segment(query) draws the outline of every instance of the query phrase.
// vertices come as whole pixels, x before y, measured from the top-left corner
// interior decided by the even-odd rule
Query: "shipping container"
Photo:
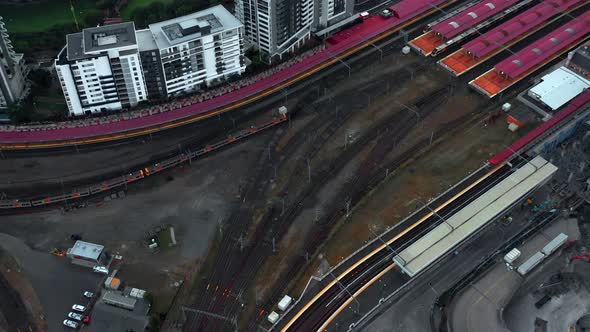
[[[290,296],[286,295],[279,301],[278,307],[281,311],[285,311],[291,303],[292,302],[292,298]]]
[[[279,318],[279,314],[274,311],[272,311],[268,316],[267,318],[268,320],[271,324],[275,324],[278,320]]]
[[[514,248],[504,256],[504,260],[507,264],[511,264],[515,261],[520,257],[521,253],[517,248]]]
[[[558,249],[568,241],[568,235],[564,234],[565,233],[560,233],[559,235],[552,240],[546,245],[545,245],[541,251],[544,255],[548,256],[550,255]]]
[[[518,267],[517,272],[523,276],[525,275],[533,269],[539,264],[542,262],[545,257],[544,253],[538,252],[537,252],[526,261]]]

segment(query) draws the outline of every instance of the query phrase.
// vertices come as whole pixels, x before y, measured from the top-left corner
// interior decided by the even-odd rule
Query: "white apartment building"
[[[314,29],[319,30],[323,29],[331,25],[351,16],[353,11],[354,5],[354,0],[317,0],[314,25]]]
[[[85,29],[81,32],[67,35],[67,44],[59,54],[55,62],[56,71],[66,100],[70,115],[79,115],[118,110],[135,106],[142,101],[147,100],[147,91],[140,60],[135,29],[133,21],[117,24]]]
[[[148,29],[136,31],[133,22],[128,22],[86,29],[79,33],[67,35],[67,45],[60,53],[55,61],[56,69],[68,107],[71,116],[118,110],[135,106],[140,102],[149,99],[158,100],[196,90],[205,85],[210,85],[234,75],[241,75],[245,70],[245,63],[243,55],[243,24],[222,6],[218,5],[189,15],[149,25]]]
[[[23,54],[16,53],[14,50],[3,21],[2,17],[0,17],[0,110],[6,110],[10,104],[17,102],[23,97],[25,92],[27,69],[24,63]]]
[[[314,10],[315,0],[235,0],[236,16],[245,26],[246,38],[249,42],[255,45],[261,50],[272,56],[276,55],[280,55],[290,51],[297,47],[311,36],[311,29],[314,22]]]
[[[244,28],[243,24],[221,5],[219,5],[189,15],[149,25],[149,30],[154,40],[156,49],[161,63],[162,73],[157,74],[164,79],[166,95],[171,96],[198,89],[203,84],[209,85],[227,78],[233,75],[241,75],[245,70],[245,63],[243,55],[243,42]],[[152,81],[152,76],[147,80]]]
[[[324,28],[352,15],[355,0],[235,0],[236,17],[244,24],[246,40],[271,56],[282,55],[292,51],[300,46],[310,38],[312,31]]]

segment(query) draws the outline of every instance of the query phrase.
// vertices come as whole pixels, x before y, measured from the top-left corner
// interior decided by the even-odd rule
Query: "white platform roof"
[[[542,82],[538,84],[529,90],[528,95],[542,102],[553,110],[557,110],[579,94],[585,89],[590,88],[590,81],[579,75],[567,68],[562,66],[554,71],[542,77]]]

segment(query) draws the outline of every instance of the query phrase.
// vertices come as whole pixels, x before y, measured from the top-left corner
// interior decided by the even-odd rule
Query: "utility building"
[[[590,80],[590,42],[587,42],[568,54],[568,59],[566,65],[571,69],[585,78]]]
[[[67,257],[70,258],[72,263],[75,264],[89,267],[93,267],[98,265],[102,265],[102,262],[104,254],[104,246],[79,240],[75,242],[74,247],[67,249]]]

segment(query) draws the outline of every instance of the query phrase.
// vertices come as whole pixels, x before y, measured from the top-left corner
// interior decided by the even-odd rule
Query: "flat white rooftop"
[[[222,5],[218,5],[198,12],[149,25],[149,27],[155,39],[155,41],[159,49],[163,49],[211,34],[226,30],[238,28],[243,26],[241,22],[235,17]]]
[[[542,102],[553,110],[557,110],[579,94],[585,89],[590,88],[590,81],[579,75],[567,68],[562,66],[554,71],[542,77],[542,82],[538,84],[529,90],[528,95]]]
[[[90,259],[97,260],[100,255],[104,249],[104,246],[79,240],[75,242],[73,247],[68,250],[68,254],[76,256],[83,257]]]

